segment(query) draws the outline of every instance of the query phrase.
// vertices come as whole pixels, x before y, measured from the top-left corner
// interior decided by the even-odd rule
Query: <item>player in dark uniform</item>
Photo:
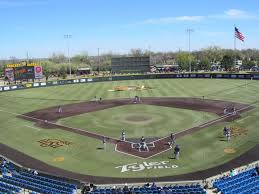
[[[106,149],[106,137],[103,137],[103,149]]]
[[[223,134],[225,138],[226,137],[227,131],[228,130],[226,126],[225,126],[223,130]]]
[[[137,96],[135,96],[133,102],[133,103],[137,103]]]
[[[140,142],[141,140],[141,143],[145,142],[145,140],[144,136],[142,136]]]
[[[180,153],[180,149],[179,145],[176,145],[174,149],[175,160],[176,158],[178,161]]]

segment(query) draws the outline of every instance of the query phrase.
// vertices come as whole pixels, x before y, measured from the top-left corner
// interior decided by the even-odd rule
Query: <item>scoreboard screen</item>
[[[14,70],[14,76],[15,80],[22,80],[33,79],[35,78],[34,67],[32,66],[22,66],[18,67],[15,67]]]
[[[111,65],[112,63],[112,72],[115,73],[142,73],[149,72],[150,70],[150,57],[148,56],[144,56],[140,57],[116,57],[112,58]]]

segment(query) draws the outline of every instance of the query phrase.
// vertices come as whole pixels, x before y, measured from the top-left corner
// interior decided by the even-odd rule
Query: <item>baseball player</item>
[[[58,108],[58,112],[60,115],[63,111],[61,106],[59,106]]]
[[[233,113],[231,114],[236,115],[236,107],[234,105],[233,109]]]
[[[147,148],[148,150],[147,146],[144,136],[142,136],[140,142],[140,149],[146,150]]]
[[[140,102],[140,98],[141,97],[137,96],[137,102]]]
[[[121,137],[122,141],[125,141],[126,139],[126,134],[124,129],[122,129]]]
[[[106,137],[103,137],[103,148],[105,151],[106,147]]]
[[[228,108],[224,107],[224,114],[227,114],[227,109]]]
[[[176,145],[174,149],[174,151],[175,159],[179,160],[180,150],[180,149],[179,145]]]
[[[176,142],[176,138],[174,134],[172,132],[170,136],[171,141],[169,143],[170,148],[172,148],[172,147],[175,143]]]
[[[223,134],[225,138],[227,134],[227,130],[228,130],[226,126],[223,128]]]
[[[144,136],[142,136],[140,142],[141,140],[141,143],[145,142],[145,140]]]
[[[229,128],[227,129],[226,138],[227,136],[227,141],[230,141],[231,135],[231,129]]]
[[[137,96],[135,96],[133,102],[133,103],[137,103]]]

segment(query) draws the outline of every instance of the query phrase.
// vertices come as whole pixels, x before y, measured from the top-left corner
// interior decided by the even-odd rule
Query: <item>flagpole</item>
[[[236,64],[236,35],[235,28],[236,30],[236,25],[234,25],[234,67]]]

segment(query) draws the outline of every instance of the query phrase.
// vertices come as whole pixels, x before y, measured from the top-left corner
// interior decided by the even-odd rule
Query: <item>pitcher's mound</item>
[[[134,122],[140,122],[152,120],[152,117],[148,116],[138,116],[133,115],[129,116],[125,118],[127,121]]]

